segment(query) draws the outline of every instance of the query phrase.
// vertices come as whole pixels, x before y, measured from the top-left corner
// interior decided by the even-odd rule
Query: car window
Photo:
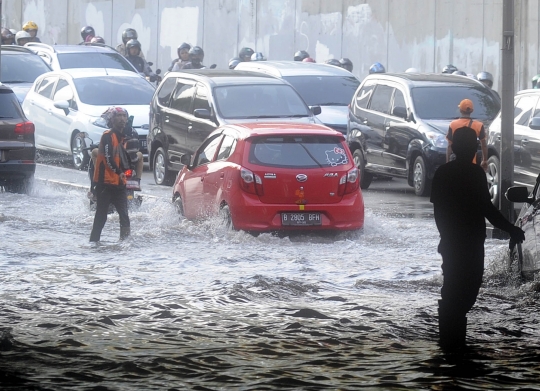
[[[314,76],[296,76],[284,77],[296,90],[304,100],[308,106],[318,105],[325,106],[345,106],[349,105],[355,92],[360,83],[354,76]]]
[[[194,166],[198,166],[204,164],[206,164],[214,160],[214,157],[217,149],[220,144],[222,138],[222,134],[218,134],[207,140],[201,147],[195,158],[194,162],[195,162]]]
[[[43,79],[37,88],[36,91],[38,94],[50,99],[51,93],[55,84],[57,77],[53,76],[49,77],[47,77]]]
[[[256,137],[251,143],[249,157],[249,162],[253,164],[275,167],[301,168],[334,167],[340,165],[348,164],[349,160],[346,149],[340,138],[334,136],[300,135],[287,135],[283,136]]]
[[[515,123],[515,119],[521,112],[521,110],[518,105],[520,99],[516,99],[514,102],[514,121]]]
[[[305,103],[295,90],[290,85],[282,84],[265,84],[259,85],[251,84],[249,85],[237,85],[223,86],[214,88],[214,97],[217,109],[221,116],[226,119],[272,118],[308,117],[312,115]]]
[[[39,56],[31,54],[2,54],[1,59],[1,68],[0,81],[3,83],[33,83],[37,77],[52,70],[47,66]]]
[[[160,85],[157,97],[159,104],[165,107],[169,107],[170,98],[175,86],[176,86],[176,78],[172,77],[171,77],[167,79]]]
[[[110,77],[100,76],[98,77],[86,77],[73,79],[80,101],[85,104],[102,106],[111,105],[149,105],[155,90],[145,79],[140,77],[120,76]]]
[[[375,86],[376,85],[373,84],[369,85],[364,85],[357,95],[356,98],[356,105],[360,108],[367,108],[367,107]]]
[[[208,89],[203,85],[198,85],[197,88],[194,100],[193,101],[193,110],[198,109],[206,109],[210,112],[210,107],[208,99]]]
[[[540,99],[537,103],[535,110],[532,117],[540,117]]]
[[[82,52],[77,53],[61,53],[57,55],[61,69],[84,68],[106,68],[121,69],[136,72],[130,64],[121,54],[117,53]]]
[[[390,103],[392,94],[394,88],[389,86],[383,85],[377,85],[370,104],[369,109],[380,112],[385,114],[389,114]]]
[[[223,160],[228,158],[232,153],[233,152],[236,145],[236,139],[233,137],[229,135],[225,135],[221,144],[216,160]]]
[[[75,102],[72,88],[66,80],[61,78],[58,82],[53,96],[53,102],[60,101],[68,101],[70,107],[76,110],[77,108],[76,102]]]
[[[193,95],[195,90],[195,86],[189,84],[177,83],[177,87],[173,94],[173,97],[171,101],[170,107],[174,109],[182,112],[189,113],[190,111]]]
[[[22,114],[21,109],[15,94],[11,91],[7,89],[0,89],[0,118],[5,119],[17,118],[21,118]]]
[[[538,101],[538,96],[523,96],[518,103],[519,114],[514,117],[514,123],[518,125],[528,126],[532,113]]]
[[[402,91],[396,88],[395,91],[394,95],[394,99],[393,103],[392,110],[397,107],[407,108],[407,106],[405,100],[404,95]]]

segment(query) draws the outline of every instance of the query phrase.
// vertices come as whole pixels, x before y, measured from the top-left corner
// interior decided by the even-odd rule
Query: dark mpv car
[[[474,107],[472,118],[482,121],[487,129],[500,110],[500,101],[491,91],[481,83],[468,77],[455,75],[402,73],[403,74],[375,74],[367,76],[353,97],[349,110],[348,129],[347,140],[357,166],[361,173],[361,187],[367,190],[374,175],[381,176],[407,178],[409,185],[414,187],[415,194],[422,196],[429,195],[432,178],[437,168],[446,162],[446,135],[451,121],[459,117],[458,105],[461,100],[467,98],[473,101]]]
[[[150,107],[150,127],[147,140],[150,167],[153,171],[156,185],[171,185],[175,175],[183,166],[180,159],[186,153],[193,154],[208,135],[219,126],[230,123],[265,121],[295,121],[309,123],[315,123],[314,113],[320,113],[320,107],[316,107],[311,111],[293,87],[284,81],[267,75],[230,70],[208,70],[204,69],[167,73],[154,95]]]

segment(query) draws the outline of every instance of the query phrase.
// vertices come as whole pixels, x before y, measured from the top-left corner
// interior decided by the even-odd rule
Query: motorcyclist
[[[381,63],[377,62],[376,62],[370,66],[369,70],[369,74],[381,73],[385,73],[386,72],[385,68]]]
[[[91,26],[84,26],[81,30],[81,36],[83,40],[80,44],[83,44],[87,42],[90,42],[92,38],[96,36],[94,28]]]
[[[128,55],[126,48],[126,43],[132,39],[138,40],[138,35],[135,29],[131,28],[127,28],[129,29],[124,30],[122,34],[122,44],[117,45],[116,50],[118,52],[124,56],[125,57],[129,56]],[[145,57],[141,50],[139,53],[139,57],[140,57],[145,60]]]
[[[419,73],[419,70],[417,68],[412,67],[408,68],[405,72],[406,73]]]
[[[303,50],[298,50],[300,51],[295,52],[294,57],[294,61],[302,61],[306,58],[310,57],[309,53],[307,51]]]
[[[266,57],[264,56],[262,52],[254,52],[251,57],[251,61],[266,61]]]
[[[306,58],[301,61],[304,62],[316,63],[316,62],[313,58],[309,57]]]
[[[15,40],[17,45],[22,46],[29,42],[32,42],[32,38],[30,34],[28,32],[21,30],[15,35]]]
[[[251,48],[247,47],[243,47],[240,51],[238,56],[242,62],[247,62],[251,61],[251,57],[254,53],[254,50]]]
[[[484,71],[482,71],[477,74],[477,79],[490,89],[494,94],[500,101],[500,97],[497,91],[493,90],[493,76],[490,72]]]
[[[456,75],[467,76],[467,73],[463,71],[459,70],[452,72],[453,75]]]
[[[1,31],[1,44],[4,45],[16,45],[15,40],[15,36],[10,30],[6,28],[2,28]]]
[[[448,64],[442,69],[442,73],[445,74],[452,74],[453,72],[458,70],[458,68],[451,64]]]
[[[537,89],[540,88],[540,85],[538,85],[538,81],[540,78],[540,74],[538,74],[534,76],[531,81],[532,81],[532,87],[533,89]]]
[[[195,46],[191,48],[189,52],[190,60],[187,64],[183,65],[181,69],[200,69],[207,68],[201,63],[204,59],[204,52],[202,48],[198,46]],[[174,69],[172,70],[176,69],[176,65]]]
[[[240,58],[239,57],[235,57],[230,59],[228,65],[229,69],[235,69],[237,65],[241,62],[242,62]]]
[[[342,67],[350,72],[352,72],[353,68],[353,64],[351,60],[347,58],[343,58],[338,61],[340,62]]]
[[[99,36],[96,36],[91,39],[90,43],[94,44],[95,43],[101,44],[105,44],[105,42],[104,38],[103,38]]]
[[[153,72],[147,62],[142,58],[139,55],[141,51],[141,45],[139,41],[135,39],[133,39],[127,42],[126,47],[127,54],[126,58],[136,69],[140,73],[147,77],[150,82],[154,82],[158,79],[157,75]]]
[[[177,50],[178,58],[172,61],[171,65],[168,69],[168,71],[172,71],[176,64],[179,64],[179,68],[180,68],[188,62],[189,62],[189,51],[191,47],[192,46],[185,42],[178,46]]]
[[[31,42],[41,42],[41,40],[37,37],[38,27],[36,23],[32,21],[28,21],[23,25],[22,29],[30,34],[32,38]]]
[[[337,67],[341,67],[341,62],[340,64],[339,60],[333,58],[325,61],[324,63],[328,65],[332,65]]]

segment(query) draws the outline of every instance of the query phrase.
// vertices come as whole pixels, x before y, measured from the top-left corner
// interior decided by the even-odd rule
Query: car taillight
[[[348,171],[346,175],[344,175],[340,178],[338,194],[342,196],[346,194],[350,194],[357,190],[359,186],[359,170],[356,168],[351,169],[353,170]]]
[[[260,196],[264,195],[262,183],[262,180],[259,175],[255,174],[249,170],[242,167],[240,172],[241,180],[241,188],[248,193],[255,194]]]
[[[35,130],[34,124],[31,122],[27,121],[22,123],[16,124],[15,129],[15,134],[20,135],[25,135],[34,134]]]
[[[129,169],[128,170],[124,170],[126,171],[124,172],[127,178],[131,178],[133,175],[133,170]]]

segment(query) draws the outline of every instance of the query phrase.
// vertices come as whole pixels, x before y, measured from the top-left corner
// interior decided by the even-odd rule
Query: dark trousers
[[[106,222],[110,204],[113,204],[119,215],[121,228],[130,228],[130,223],[128,214],[127,193],[125,187],[109,186],[98,185],[96,188],[97,206],[92,231],[90,237],[90,242],[96,242],[100,240],[102,230]]]

